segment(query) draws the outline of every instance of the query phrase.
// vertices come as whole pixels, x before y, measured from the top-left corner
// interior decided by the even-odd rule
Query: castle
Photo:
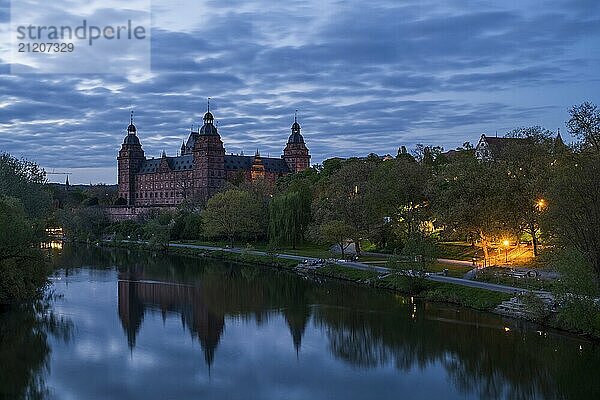
[[[279,177],[307,169],[310,165],[310,154],[300,130],[302,130],[295,116],[291,130],[291,134],[280,158],[262,157],[258,152],[253,156],[226,154],[223,143],[214,122],[209,103],[207,111],[203,118],[204,125],[197,131],[191,130],[187,141],[182,144],[179,156],[168,157],[163,150],[161,158],[146,158],[133,121],[133,114],[124,140],[118,155],[118,189],[119,197],[117,204],[133,207],[156,206],[173,207],[187,199],[205,201],[221,189],[226,181],[233,182],[265,180],[273,182]]]

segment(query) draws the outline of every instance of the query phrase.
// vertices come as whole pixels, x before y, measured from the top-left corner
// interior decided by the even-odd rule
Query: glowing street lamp
[[[536,205],[539,211],[543,211],[547,206],[547,204],[546,200],[542,198],[542,199],[537,200]]]
[[[508,263],[508,248],[510,244],[509,240],[504,239],[503,244],[505,248],[505,263]]]

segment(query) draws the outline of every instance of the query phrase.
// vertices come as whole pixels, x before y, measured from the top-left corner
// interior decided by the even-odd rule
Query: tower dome
[[[300,124],[298,123],[297,118],[297,109],[294,118],[294,123],[292,124],[291,131],[292,132],[288,140],[288,143],[292,144],[293,143],[304,143],[304,140],[300,132],[301,130]]]
[[[133,118],[134,113],[131,111],[130,119],[130,123],[127,128],[127,135],[124,140],[123,144],[132,145],[138,145],[141,143],[140,142],[136,134],[137,132],[136,126],[134,125]]]
[[[217,129],[214,124],[214,117],[212,113],[210,111],[210,97],[208,100],[207,107],[207,111],[203,117],[204,125],[200,128],[199,133],[201,135],[218,135],[218,133]]]

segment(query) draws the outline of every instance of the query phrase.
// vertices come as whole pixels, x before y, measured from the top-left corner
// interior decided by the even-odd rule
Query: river
[[[533,399],[600,399],[600,346],[590,342],[524,322],[450,305],[421,302],[412,298],[335,281],[320,281],[270,269],[243,266],[219,261],[135,251],[67,246],[54,251],[53,263],[56,269],[46,304],[0,313],[0,398],[101,399],[398,399]]]

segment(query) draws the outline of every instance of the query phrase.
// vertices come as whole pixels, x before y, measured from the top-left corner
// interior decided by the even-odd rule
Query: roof
[[[300,133],[299,131],[295,132],[294,132],[289,136],[287,144],[299,143],[304,143],[304,141],[303,137]]]
[[[482,159],[490,159],[500,157],[512,148],[521,144],[522,144],[530,139],[524,138],[518,138],[504,137],[500,138],[496,137],[489,137],[482,135],[475,151],[477,158]]]
[[[256,156],[254,156],[225,155],[224,163],[225,165],[225,170],[250,170]],[[280,158],[270,158],[260,157],[266,172],[281,173],[289,173],[290,171],[288,166],[284,159]]]
[[[502,152],[506,148],[517,144],[527,140],[523,138],[507,138],[487,137],[486,135],[485,140],[489,148],[492,152],[497,154]]]
[[[123,144],[128,145],[140,145],[140,142],[138,138],[135,134],[131,133],[129,133],[125,138],[123,142]]]
[[[195,131],[191,131],[185,146],[190,150],[191,150],[194,148],[197,138],[198,140],[199,134],[199,133]]]
[[[216,127],[214,126],[212,122],[205,122],[205,123],[200,129],[199,134],[202,135],[218,135],[218,132]]]
[[[193,154],[181,155],[183,156],[148,159],[143,162],[138,173],[157,173],[162,159],[166,159],[172,171],[181,171],[193,169]],[[252,166],[255,156],[224,155],[224,166],[225,170],[250,170]],[[279,173],[289,173],[290,171],[286,161],[280,158],[267,158],[261,157],[266,172]]]
[[[191,170],[193,167],[193,157],[192,153],[187,155],[180,156],[174,157],[165,157],[171,170],[176,171]],[[152,173],[157,172],[161,162],[162,158],[157,158],[155,159],[146,159],[142,164],[140,168],[139,173]]]

